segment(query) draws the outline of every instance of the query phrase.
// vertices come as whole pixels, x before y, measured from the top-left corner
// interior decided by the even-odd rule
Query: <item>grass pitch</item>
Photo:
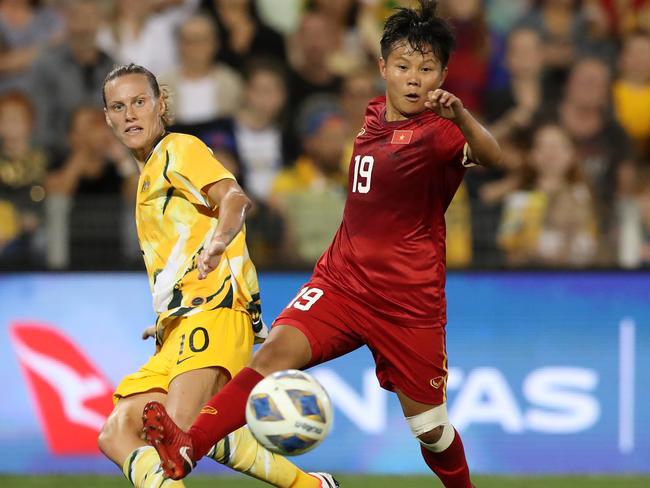
[[[639,476],[619,477],[599,476],[539,477],[512,477],[476,476],[472,478],[478,488],[650,488],[650,476],[643,477]],[[131,485],[122,477],[113,476],[12,476],[2,475],[0,479],[0,487],[7,488],[127,488]],[[443,487],[437,480],[430,476],[352,476],[342,475],[337,477],[343,488],[422,488]],[[186,482],[187,488],[261,488],[268,485],[245,477],[215,476],[197,476],[189,478]]]

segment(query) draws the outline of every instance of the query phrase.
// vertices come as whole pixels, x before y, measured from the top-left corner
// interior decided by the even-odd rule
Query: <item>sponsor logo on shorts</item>
[[[430,380],[430,384],[433,388],[438,389],[444,384],[444,378],[443,376],[439,376]]]
[[[217,409],[211,406],[207,405],[201,409],[200,414],[206,414],[213,415],[217,415],[218,413]]]

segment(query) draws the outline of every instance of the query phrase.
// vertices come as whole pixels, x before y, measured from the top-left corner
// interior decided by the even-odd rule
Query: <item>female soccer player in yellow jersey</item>
[[[136,226],[152,292],[157,321],[155,326],[146,330],[143,337],[156,336],[156,352],[139,371],[124,378],[114,393],[115,407],[99,435],[99,446],[105,455],[121,467],[126,477],[137,487],[181,487],[182,482],[164,478],[157,452],[140,438],[143,406],[151,400],[162,401],[177,424],[188,428],[207,400],[245,366],[251,357],[255,333],[262,331],[259,290],[256,271],[246,249],[244,220],[251,203],[233,177],[202,142],[193,136],[167,132],[166,100],[154,75],[141,66],[131,64],[114,69],[106,78],[103,88],[106,121],[119,139],[131,152],[140,170],[136,207]],[[338,487],[331,474],[305,473],[285,459],[266,450],[257,443],[245,427],[216,444],[209,454],[214,460],[278,487]]]

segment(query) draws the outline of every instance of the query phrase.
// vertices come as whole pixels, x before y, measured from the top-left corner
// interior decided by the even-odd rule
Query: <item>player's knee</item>
[[[455,433],[453,426],[449,422],[445,403],[434,407],[424,412],[414,416],[405,418],[413,434],[423,446],[425,448],[433,452],[441,452],[448,448],[452,443]]]
[[[108,427],[108,420],[102,427],[98,436],[97,441],[98,446],[101,452],[108,456],[111,442],[110,435],[110,431]]]
[[[444,429],[444,425],[439,426],[435,427],[430,430],[423,433],[417,436],[417,438],[421,443],[430,445],[438,442],[442,436]]]
[[[277,371],[283,369],[279,359],[284,352],[282,347],[270,343],[266,344],[258,350],[251,361],[250,366],[261,374],[265,376]]]
[[[102,452],[110,458],[112,458],[112,454],[126,438],[132,438],[139,437],[142,429],[142,422],[141,411],[137,412],[134,408],[116,408],[109,416],[100,431],[98,438],[98,446]]]
[[[108,418],[102,427],[98,437],[98,447],[103,453],[109,457],[112,457],[111,454],[115,446],[119,443],[121,435],[120,432],[121,431],[120,426],[123,422],[121,422],[120,416],[117,412],[113,412]]]
[[[291,332],[288,331],[283,334],[271,335],[264,344],[255,354],[250,364],[250,366],[261,374],[265,376],[277,371],[285,369],[299,369],[305,366],[309,360],[311,354],[308,345],[305,341],[296,340],[291,336]]]

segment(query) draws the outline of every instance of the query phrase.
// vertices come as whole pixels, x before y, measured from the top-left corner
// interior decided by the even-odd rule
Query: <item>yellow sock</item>
[[[220,463],[230,467],[235,470],[280,488],[320,488],[320,481],[306,473],[282,456],[271,452],[257,442],[246,426],[232,433],[217,443],[207,455]]]
[[[155,449],[150,446],[143,446],[133,451],[128,457],[124,464],[122,471],[129,481],[133,484],[135,488],[185,488],[183,482],[169,479],[164,477],[162,469],[160,466],[160,459]]]

